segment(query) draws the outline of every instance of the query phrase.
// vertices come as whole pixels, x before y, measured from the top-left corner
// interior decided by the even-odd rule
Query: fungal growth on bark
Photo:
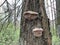
[[[36,37],[41,37],[42,35],[43,29],[41,28],[34,28],[32,31],[33,35]]]
[[[49,35],[50,31],[49,31],[48,18],[46,14],[45,7],[44,7],[44,0],[24,0],[24,3],[23,3],[22,15],[21,15],[21,25],[20,26],[21,28],[20,28],[21,30],[20,30],[20,45],[51,45],[51,43],[49,41],[50,41],[51,38],[50,38],[50,35]],[[43,6],[40,6],[43,5]],[[42,3],[41,2],[42,2]],[[48,43],[49,42],[49,43]]]
[[[33,11],[27,11],[25,12],[24,13],[24,18],[28,20],[32,20],[37,18],[38,17],[38,13]]]

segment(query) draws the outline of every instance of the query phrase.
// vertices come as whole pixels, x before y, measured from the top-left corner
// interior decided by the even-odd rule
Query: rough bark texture
[[[21,20],[21,31],[20,38],[21,36],[20,40],[20,44],[23,45],[51,45],[51,37],[49,27],[48,20],[45,10],[44,4],[44,0],[24,0],[23,5],[22,13]],[[25,11],[29,11],[28,10],[34,11],[39,13],[38,18],[34,19],[35,20],[30,20],[30,21],[25,19],[23,16],[23,12]],[[36,27],[39,27],[40,29],[40,27],[44,29],[43,35],[40,37],[38,37],[38,38],[33,35],[32,30],[32,29]]]

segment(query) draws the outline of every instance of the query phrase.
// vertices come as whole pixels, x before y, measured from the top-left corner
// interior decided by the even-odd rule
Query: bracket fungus
[[[36,37],[41,37],[42,35],[43,29],[41,28],[34,28],[32,31],[33,35]]]
[[[24,18],[30,20],[36,19],[38,17],[38,13],[33,11],[25,11],[23,14]]]

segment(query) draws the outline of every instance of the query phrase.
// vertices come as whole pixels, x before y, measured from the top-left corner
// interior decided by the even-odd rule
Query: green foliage
[[[52,45],[60,45],[60,38],[56,36],[52,36]]]
[[[17,43],[18,40],[19,40],[19,28],[17,28],[17,30],[14,30],[14,27],[12,23],[9,24],[9,26],[7,27],[7,29],[5,28],[2,29],[2,31],[0,32],[0,45],[13,45],[13,43]],[[4,27],[5,27],[5,26]]]
[[[52,42],[59,42],[60,40],[57,36],[53,36],[52,38]]]
[[[52,39],[52,45],[60,45],[60,38],[57,36],[56,27],[55,28],[52,26],[51,25],[51,29]]]

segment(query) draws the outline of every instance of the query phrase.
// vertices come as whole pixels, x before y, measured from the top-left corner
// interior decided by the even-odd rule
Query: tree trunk
[[[51,36],[50,32],[49,25],[48,17],[47,17],[44,5],[44,0],[24,0],[23,4],[22,8],[23,7],[22,11],[21,20],[21,29],[20,33],[21,31],[20,36],[20,45],[51,45]],[[38,18],[37,18],[33,20],[28,20],[23,17],[23,13],[26,11],[31,11],[38,12]],[[44,29],[43,34],[41,37],[35,37],[32,32],[33,28],[35,28],[36,27],[43,28]]]

